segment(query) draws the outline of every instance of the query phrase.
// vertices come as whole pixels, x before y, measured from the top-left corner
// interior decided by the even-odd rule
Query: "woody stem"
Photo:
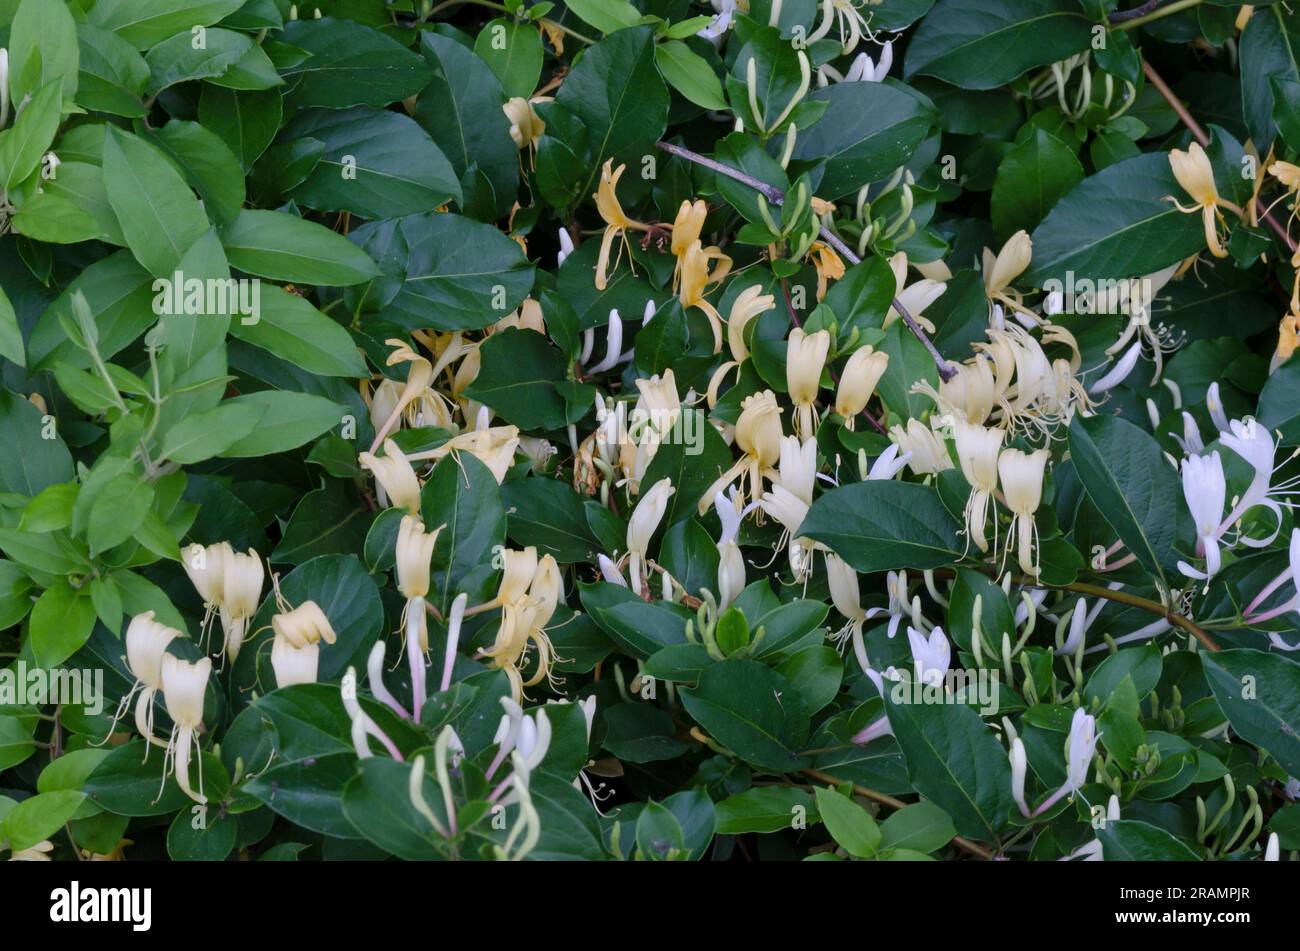
[[[720,162],[679,146],[661,141],[656,146],[674,156],[710,169],[716,173],[748,185],[761,193],[770,203],[778,206],[784,204],[784,193],[778,188]],[[923,330],[903,305],[894,297],[892,305],[909,329],[924,345],[936,364],[940,376],[945,382],[956,376],[956,371],[940,353]],[[819,236],[850,264],[860,264],[861,258],[826,226],[822,224]]]

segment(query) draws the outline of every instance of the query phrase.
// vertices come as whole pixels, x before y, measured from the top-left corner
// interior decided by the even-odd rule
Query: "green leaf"
[[[1112,820],[1097,829],[1097,837],[1103,846],[1103,856],[1106,861],[1199,861],[1200,857],[1185,844],[1166,831],[1143,821],[1133,820]]]
[[[950,565],[961,559],[964,547],[956,536],[960,526],[943,505],[933,487],[890,480],[873,480],[846,485],[830,491],[815,500],[797,534],[823,542],[859,572],[877,572],[902,568],[927,569]]]
[[[1216,701],[1236,733],[1246,740],[1267,750],[1289,775],[1300,775],[1300,664],[1278,654],[1246,649],[1232,649],[1200,654],[1204,671]]]
[[[1011,797],[1011,772],[1006,752],[976,712],[965,704],[895,702],[892,690],[886,690],[884,699],[890,725],[906,760],[909,779],[915,790],[938,805],[950,815],[958,832],[974,838],[992,840],[1006,823],[1014,804]]]
[[[1280,4],[1259,10],[1248,20],[1240,38],[1241,108],[1252,140],[1257,148],[1266,152],[1277,130],[1273,117],[1275,102],[1273,81],[1300,82],[1300,22]]]
[[[88,22],[103,29],[112,31],[141,51],[147,49],[180,32],[191,34],[196,28],[210,26],[243,6],[244,0],[168,0],[164,3],[154,0],[118,0],[118,2],[96,4],[90,12]]]
[[[359,761],[359,773],[347,782],[343,790],[342,803],[343,812],[357,833],[385,851],[408,861],[435,860],[445,857],[436,844],[445,841],[414,805],[408,792],[412,766],[389,759],[376,757]],[[442,796],[434,776],[427,773],[422,780],[425,801],[445,825],[446,819]]]
[[[0,356],[22,366],[26,366],[23,336],[13,306],[4,290],[0,287]]]
[[[387,273],[402,278],[400,288],[381,313],[382,317],[408,329],[467,330],[489,326],[517,308],[534,285],[534,270],[518,245],[494,227],[455,214],[419,214],[357,228],[352,237],[374,258],[383,262]]]
[[[770,833],[795,828],[802,828],[818,819],[817,804],[806,788],[795,786],[774,786],[757,787],[717,802],[717,834],[722,835],[738,835],[751,832]]]
[[[468,397],[488,406],[505,420],[526,429],[555,429],[565,425],[564,403],[554,386],[565,376],[564,357],[543,334],[523,328],[508,328],[490,336],[480,347],[482,364],[478,375],[465,391]]]
[[[173,820],[166,837],[167,854],[174,861],[200,861],[217,862],[224,861],[235,848],[239,825],[238,819],[224,810],[214,811],[205,809],[197,812],[192,809],[180,809]]]
[[[1033,261],[1025,279],[1041,287],[1049,277],[1065,282],[1069,270],[1093,280],[1128,278],[1150,274],[1204,249],[1204,232],[1200,216],[1181,213],[1168,197],[1184,202],[1189,200],[1173,177],[1166,152],[1139,155],[1110,165],[1070,190],[1032,233]]]
[[[641,19],[641,14],[633,5],[625,0],[565,0],[565,6],[577,17],[606,34],[613,33],[624,28],[637,25]]]
[[[36,743],[30,732],[17,717],[0,715],[0,769],[6,770],[27,760],[36,750]],[[0,831],[4,823],[0,820]]]
[[[53,420],[47,421],[44,414],[33,404],[8,390],[0,390],[0,430],[5,433],[6,451],[0,453],[0,489],[29,497],[35,496],[50,485],[71,481],[73,474],[72,456],[54,428]],[[55,438],[44,438],[49,433]]]
[[[218,223],[227,223],[237,215],[246,198],[243,173],[238,161],[225,143],[218,135],[197,123],[173,119],[157,131],[153,141],[182,168],[189,184],[199,193],[207,210]]]
[[[0,839],[7,840],[7,847],[14,851],[26,850],[55,834],[72,816],[86,798],[84,792],[67,790],[40,793],[24,800],[10,810],[0,824]]]
[[[222,234],[222,243],[231,265],[251,274],[275,280],[327,286],[345,286],[357,284],[376,276],[379,272],[373,261],[349,240],[316,223],[278,211],[243,209]]]
[[[537,86],[544,59],[544,48],[537,27],[508,18],[497,18],[486,23],[475,40],[473,51],[481,61],[485,62],[497,79],[507,97],[531,97]]]
[[[695,688],[682,690],[680,694],[686,710],[707,733],[742,759],[759,769],[780,773],[796,771],[805,761],[798,751],[809,735],[809,719],[798,693],[785,677],[758,661],[729,660],[704,669]]]
[[[381,32],[351,20],[323,17],[319,19],[300,19],[286,23],[282,36],[284,42],[306,51],[310,56],[300,62],[282,69],[281,74],[289,85],[288,99],[294,110],[318,106],[335,110],[358,105],[385,106],[419,93],[428,83],[432,74],[427,64],[403,45]]]
[[[916,74],[932,76],[964,89],[992,89],[1010,82],[1032,68],[1057,62],[1087,48],[1091,37],[1089,20],[1077,4],[1066,0],[940,0],[913,33],[906,54],[904,73],[909,78]]]
[[[948,843],[957,834],[951,818],[940,806],[928,801],[921,801],[907,805],[890,815],[881,825],[882,840],[879,846],[883,849],[908,849],[924,853],[934,852]]]
[[[1258,407],[1258,421],[1270,431],[1281,431],[1280,444],[1287,446],[1300,445],[1300,360],[1292,359],[1278,368],[1268,379],[1260,393]]]
[[[859,858],[870,858],[874,856],[882,838],[881,830],[869,813],[849,798],[830,788],[816,787],[815,792],[819,814],[835,842],[853,856]]]
[[[117,546],[132,536],[144,521],[153,503],[155,495],[153,485],[133,471],[127,471],[110,480],[100,491],[91,506],[87,534],[87,539],[92,557]]]
[[[65,580],[60,580],[44,591],[33,607],[29,624],[29,642],[33,655],[40,667],[56,667],[77,652],[90,636],[96,617],[94,608],[89,597],[84,597]]]
[[[228,402],[211,409],[187,416],[167,431],[163,439],[160,452],[161,457],[183,464],[196,463],[220,454],[232,445],[250,434],[265,414],[266,406]]]
[[[462,202],[462,192],[456,173],[436,143],[414,119],[396,112],[360,106],[346,110],[312,110],[299,113],[283,132],[285,138],[313,138],[324,144],[324,153],[312,172],[292,192],[292,197],[302,205],[321,211],[348,211],[370,219],[390,218],[413,213],[434,211],[451,200]]]
[[[1039,127],[1025,141],[1013,146],[1006,154],[998,168],[991,198],[992,221],[999,240],[1004,241],[1018,230],[1032,230],[1048,213],[1058,200],[1084,179],[1084,171],[1073,151],[1061,141]]]
[[[863,184],[887,178],[900,166],[906,165],[937,121],[937,115],[930,101],[905,86],[885,83],[854,82],[833,84],[809,93],[808,102],[827,103],[826,113],[806,132],[800,128],[793,157],[808,161],[825,161],[824,172],[817,191],[820,197],[833,200],[856,193]]]
[[[670,40],[655,46],[655,61],[664,79],[689,101],[703,108],[717,111],[726,109],[727,105],[720,80],[707,61],[680,40]]]
[[[431,531],[441,525],[446,526],[439,535],[434,549],[431,572],[434,589],[440,594],[440,609],[447,610],[467,575],[488,558],[493,548],[505,542],[506,518],[501,491],[491,471],[472,454],[462,453],[458,459],[449,457],[439,462],[421,489],[421,512],[427,529]]]
[[[1069,428],[1069,449],[1084,490],[1103,516],[1143,567],[1154,576],[1163,580],[1165,570],[1176,568],[1177,556],[1174,547],[1177,519],[1180,510],[1179,485],[1155,440],[1140,428],[1116,416],[1076,416]]]
[[[70,103],[77,91],[79,54],[76,24],[64,0],[21,0],[13,16],[7,46],[9,55],[8,82],[11,104],[21,103],[25,97],[51,82],[57,82],[62,90],[62,100]]]
[[[150,70],[150,79],[145,90],[151,97],[170,86],[187,81],[219,77],[248,53],[253,45],[251,39],[244,34],[224,29],[214,28],[203,31],[202,45],[196,46],[198,38],[189,31],[178,34],[151,48],[145,58]]]
[[[349,332],[303,298],[271,285],[260,285],[260,314],[237,318],[231,322],[231,334],[313,373],[324,376],[363,378],[368,371]]]
[[[62,117],[61,87],[57,81],[48,83],[37,91],[10,128],[0,133],[0,189],[11,191],[35,172],[54,139]]]
[[[586,524],[583,500],[571,486],[553,478],[533,477],[505,483],[501,488],[501,495],[507,514],[507,534],[518,547],[536,546],[540,554],[550,554],[562,563],[593,561],[601,547]]]
[[[149,67],[133,46],[115,34],[85,23],[76,25],[80,56],[77,95],[78,104],[87,109],[132,118],[143,116],[145,111],[141,98],[149,78]]]
[[[510,124],[502,108],[506,96],[500,81],[484,61],[453,39],[426,31],[421,38],[421,51],[434,70],[433,80],[419,97],[413,117],[432,138],[454,169],[458,179],[474,166],[487,177],[496,198],[497,216],[508,214],[518,189],[519,179],[519,151],[509,136]]]
[[[281,93],[274,89],[262,91],[238,91],[205,84],[200,98],[198,112],[201,123],[224,141],[247,171],[276,136],[282,117],[283,103]]]
[[[939,382],[938,369],[928,349],[906,326],[901,320],[895,320],[885,332],[884,339],[877,348],[889,355],[889,362],[876,391],[891,412],[903,419],[920,418],[933,404],[929,398],[913,390],[913,384],[924,381],[937,388]]]
[[[169,277],[192,244],[211,227],[202,207],[173,165],[152,146],[134,135],[109,126],[105,134],[103,164],[104,183],[109,202],[119,221],[128,245],[136,259],[156,277]]]
[[[269,455],[298,447],[314,439],[340,423],[345,411],[340,405],[326,398],[310,394],[275,390],[268,390],[235,397],[227,401],[225,405],[248,406],[263,409],[263,415],[253,431],[235,442],[219,454],[224,457],[251,457]]]
[[[664,131],[670,97],[655,65],[653,27],[645,26],[620,30],[586,49],[581,59],[568,75],[556,95],[556,103],[578,118],[586,128],[588,135],[584,175],[576,191],[580,199],[594,194],[602,162],[612,158],[615,166],[624,162],[639,170],[643,156],[653,154],[655,143]]]

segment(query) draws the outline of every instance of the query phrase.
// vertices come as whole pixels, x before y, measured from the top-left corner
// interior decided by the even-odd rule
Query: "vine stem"
[[[1074,582],[1064,585],[1047,584],[1029,577],[1012,575],[1012,581],[1018,585],[1050,590],[1069,591],[1116,602],[1139,608],[1162,617],[1172,625],[1192,635],[1209,651],[1222,650],[1217,642],[1203,629],[1186,617],[1175,614],[1159,602],[1126,592],[1086,582]],[[955,571],[951,569],[936,569],[935,575],[955,576]]]
[[[1199,5],[1204,0],[1178,0],[1165,6],[1160,6],[1159,0],[1153,0],[1133,10],[1112,13],[1108,18],[1109,22],[1121,30],[1135,29],[1147,23]]]
[[[739,170],[688,149],[660,140],[656,147],[670,154],[709,169],[716,173],[742,183],[758,191],[771,203],[779,206],[784,203],[784,193],[779,189]],[[956,371],[941,354],[927,335],[899,300],[895,297],[891,303],[909,329],[926,348],[935,362],[941,379],[946,382],[956,376]],[[862,259],[824,224],[820,228],[820,237],[850,264],[858,264]]]
[[[1183,124],[1197,141],[1204,147],[1210,145],[1210,137],[1191,115],[1187,109],[1147,60],[1143,57],[1142,64],[1144,73],[1147,78],[1175,112]],[[1295,253],[1297,246],[1286,230],[1266,210],[1260,213],[1260,219],[1268,224],[1290,252]]]
[[[896,810],[904,808],[908,804],[890,795],[853,783],[852,787],[855,794]],[[975,842],[960,836],[953,836],[952,843],[959,848],[981,859],[992,860],[994,856],[990,850]],[[821,782],[836,786],[843,785],[846,781],[816,769],[804,769],[800,773]]]

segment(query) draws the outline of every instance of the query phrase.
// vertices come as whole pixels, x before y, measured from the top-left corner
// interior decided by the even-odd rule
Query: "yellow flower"
[[[720,475],[699,500],[698,509],[702,515],[712,503],[715,495],[724,489],[738,476],[742,476],[741,501],[745,501],[744,480],[748,480],[753,499],[762,497],[762,478],[775,472],[773,467],[780,457],[783,434],[780,417],[782,410],[773,391],[765,390],[750,395],[742,401],[740,414],[735,425],[735,441],[743,455],[730,469]]]
[[[796,433],[805,436],[811,435],[814,430],[814,406],[819,393],[821,376],[830,345],[830,335],[828,331],[822,330],[809,334],[796,327],[790,333],[787,343],[786,376],[789,395],[795,406],[795,416],[794,421]]]
[[[677,258],[673,276],[673,291],[678,289],[685,256],[692,244],[699,240],[707,213],[707,205],[702,199],[693,201],[683,200],[677,214],[673,227],[671,243],[671,252]]]
[[[714,338],[714,353],[720,352],[722,344],[721,316],[713,305],[704,297],[708,291],[723,280],[730,271],[732,259],[716,247],[705,248],[698,239],[690,244],[680,260],[681,274],[679,300],[683,308],[698,307],[704,312],[710,323]],[[717,261],[717,265],[710,268],[712,261]]]
[[[814,241],[811,247],[810,252],[817,275],[818,284],[816,297],[819,302],[824,299],[830,279],[838,280],[845,275],[845,267],[843,262],[831,247],[819,241]]]
[[[517,148],[535,150],[546,127],[545,123],[536,112],[529,101],[522,97],[513,97],[501,106],[510,123],[509,133]]]
[[[854,418],[864,410],[889,363],[889,353],[874,350],[872,346],[866,345],[854,351],[844,367],[836,393],[835,412],[845,419],[846,426],[852,430]]]
[[[987,247],[983,249],[982,269],[987,299],[992,304],[1000,303],[1028,317],[1036,323],[1040,320],[1038,315],[1024,307],[1022,295],[1010,285],[1028,268],[1032,258],[1032,242],[1026,231],[1020,230],[1011,236],[996,255]]]
[[[728,316],[728,342],[733,360],[740,364],[750,355],[743,336],[747,323],[756,316],[775,308],[775,297],[771,294],[762,294],[762,285],[755,284],[742,292],[733,303]]]
[[[426,531],[423,523],[418,517],[407,515],[401,519],[396,546],[395,561],[399,592],[408,599],[427,596],[430,586],[430,563],[440,528],[430,533]]]
[[[1279,326],[1279,338],[1275,352],[1270,363],[1270,373],[1291,358],[1300,343],[1300,337],[1297,332],[1300,328],[1300,317],[1295,310],[1283,317]]]
[[[1186,213],[1201,212],[1203,219],[1207,247],[1215,257],[1224,258],[1229,254],[1219,238],[1218,226],[1224,219],[1217,206],[1224,203],[1218,194],[1212,166],[1206,153],[1199,143],[1193,142],[1186,152],[1176,149],[1171,150],[1169,156],[1172,171],[1180,186],[1193,200],[1193,206],[1185,207],[1173,198],[1176,207]]]
[[[379,458],[366,451],[359,454],[360,467],[368,470],[374,475],[381,504],[387,505],[390,501],[395,506],[405,508],[411,515],[418,515],[420,510],[420,485],[419,480],[410,462],[393,440],[388,439],[384,441],[385,456]]]
[[[628,245],[626,234],[628,230],[646,231],[646,225],[628,217],[623,210],[616,194],[616,186],[627,165],[621,165],[616,170],[612,170],[612,160],[606,160],[603,166],[597,192],[595,196],[598,211],[606,224],[599,254],[596,272],[595,285],[598,290],[604,290],[607,285],[607,274],[610,269],[609,262],[611,248],[616,239],[621,240],[618,256],[613,264],[615,268],[622,255],[622,249]]]

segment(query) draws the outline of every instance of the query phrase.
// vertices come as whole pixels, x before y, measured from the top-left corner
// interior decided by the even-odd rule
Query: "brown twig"
[[[657,147],[684,160],[708,168],[716,173],[747,185],[759,192],[771,203],[779,206],[784,203],[784,193],[779,189],[730,166],[682,147],[660,141]],[[909,329],[922,343],[935,361],[940,376],[945,382],[955,377],[956,371],[940,353],[928,336],[896,297],[892,301],[892,305]],[[822,224],[819,236],[850,264],[860,264],[861,258],[826,226]]]
[[[908,804],[887,794],[853,783],[852,787],[855,794],[896,810],[901,809]],[[966,852],[984,860],[992,860],[994,856],[990,850],[975,842],[960,836],[954,836],[951,843]],[[841,785],[846,781],[816,769],[803,769],[802,774],[821,782],[836,786]]]

